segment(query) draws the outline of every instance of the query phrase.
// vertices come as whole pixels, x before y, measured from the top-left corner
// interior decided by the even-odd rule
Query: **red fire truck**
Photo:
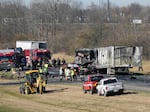
[[[19,67],[24,68],[22,67],[26,66],[26,59],[24,54],[21,50],[19,53],[16,49],[8,49],[4,50],[0,50],[0,70],[8,70],[6,71],[11,70],[12,67],[19,68]]]
[[[22,48],[25,54],[27,62],[27,66],[30,67],[32,67],[33,61],[37,63],[39,60],[43,59],[47,59],[47,60],[51,58],[51,54],[49,50],[48,51],[47,42],[43,41],[16,41],[16,45],[17,49],[18,47]]]
[[[51,59],[51,54],[49,50],[45,49],[25,49],[24,52],[26,57],[27,63],[28,68],[30,66],[32,66],[32,60],[38,61],[42,59]]]

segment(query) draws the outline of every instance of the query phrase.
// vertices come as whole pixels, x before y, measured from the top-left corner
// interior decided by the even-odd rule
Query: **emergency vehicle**
[[[51,53],[48,49],[47,46],[47,42],[43,41],[16,41],[16,47],[21,47],[23,50],[25,54],[27,62],[27,66],[30,67],[32,66],[32,61],[39,62],[39,60],[45,59],[47,60],[51,59]]]
[[[49,54],[51,54],[49,50],[45,49],[25,49],[24,51],[26,58],[27,62],[27,66],[32,66],[32,60],[37,61],[41,60],[42,59],[50,59],[51,57],[51,55]]]
[[[24,66],[26,66],[26,59],[24,53],[21,51],[16,50],[18,49],[5,49],[7,50],[3,49],[5,50],[0,50],[0,70],[8,70],[6,71],[11,70],[12,67],[17,68],[21,67],[23,69]]]

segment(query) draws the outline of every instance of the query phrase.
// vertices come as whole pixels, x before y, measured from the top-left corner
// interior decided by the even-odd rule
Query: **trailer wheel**
[[[107,97],[107,93],[104,89],[104,94],[102,94],[106,97]]]

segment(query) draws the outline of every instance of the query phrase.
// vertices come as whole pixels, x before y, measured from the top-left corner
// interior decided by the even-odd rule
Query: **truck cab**
[[[27,62],[27,66],[32,66],[32,60],[36,60],[37,61],[43,59],[41,58],[47,59],[51,59],[51,54],[49,50],[45,49],[26,49],[24,50]]]
[[[25,53],[15,51],[14,49],[3,49],[5,50],[0,50],[0,70],[8,70],[6,71],[11,70],[12,67],[19,68],[19,67],[23,68],[26,64],[26,60],[24,54]]]

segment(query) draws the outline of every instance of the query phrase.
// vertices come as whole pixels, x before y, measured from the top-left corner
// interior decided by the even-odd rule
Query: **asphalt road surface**
[[[150,76],[138,76],[124,75],[120,75],[116,77],[119,79],[119,80],[124,82],[124,85],[125,89],[136,90],[148,92],[150,92]],[[66,80],[64,77],[61,82],[59,77],[53,77],[55,78],[49,77],[48,80],[48,84],[54,83],[52,84],[69,84],[82,86],[82,83],[79,76],[78,79],[75,81]],[[23,83],[24,82],[10,82],[6,83],[0,83],[0,85],[19,85]]]
[[[136,76],[132,75],[134,76],[128,75],[119,75],[121,76],[117,76],[119,80],[123,81],[124,83],[125,89],[138,90],[143,91],[150,92],[150,76],[143,76],[145,75],[141,76],[143,75],[139,76]]]

